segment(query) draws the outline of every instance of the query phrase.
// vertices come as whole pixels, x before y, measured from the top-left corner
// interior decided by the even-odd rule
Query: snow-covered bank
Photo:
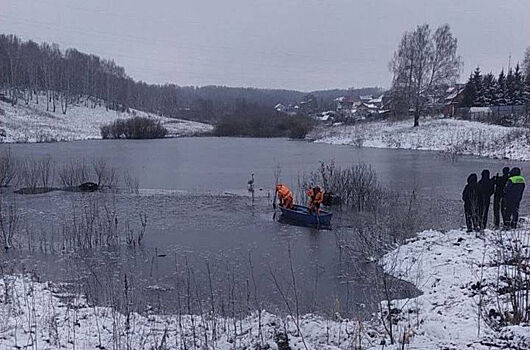
[[[120,313],[109,307],[99,307],[89,306],[84,298],[62,293],[50,283],[33,282],[29,277],[15,276],[4,276],[0,281],[0,348],[77,349],[253,349],[260,343],[263,349],[278,349],[278,339],[287,329],[289,346],[294,350],[311,349],[350,349],[360,340],[365,345],[366,330],[361,322],[355,321],[334,322],[310,314],[299,318],[299,333],[294,318],[277,316],[263,311],[260,318],[256,313],[242,320],[228,318],[210,317],[208,312],[202,315],[141,315],[134,313],[127,315]],[[370,336],[378,340],[376,334],[372,332]]]
[[[318,142],[334,144],[352,145],[359,147],[392,148],[439,151],[456,154],[462,154],[518,160],[530,160],[530,131],[524,128],[506,127],[462,120],[434,118],[425,118],[420,121],[420,127],[413,128],[411,120],[391,122],[387,121],[365,122],[354,125],[343,125],[320,128],[307,137]]]
[[[478,237],[473,233],[467,233],[463,230],[452,230],[448,232],[426,231],[419,234],[404,245],[383,257],[383,264],[388,272],[395,276],[415,284],[424,294],[416,298],[393,301],[391,306],[399,310],[397,329],[401,330],[398,336],[405,337],[410,344],[409,349],[530,349],[530,324],[515,326],[503,326],[499,321],[501,313],[506,318],[513,317],[513,309],[508,295],[498,292],[516,284],[509,276],[519,278],[524,288],[519,295],[522,309],[528,308],[528,284],[530,273],[529,263],[530,225],[526,224],[524,228],[516,231],[493,231],[487,230]],[[515,259],[517,248],[523,252],[522,259]],[[525,317],[530,317],[528,310]]]
[[[168,118],[149,114],[133,109],[130,113],[107,110],[103,105],[92,108],[89,102],[86,107],[82,102],[77,105],[69,105],[66,114],[62,114],[61,107],[57,106],[56,112],[46,111],[46,99],[42,95],[38,104],[33,100],[27,104],[21,100],[14,106],[8,103],[0,101],[0,142],[32,142],[65,141],[93,139],[101,139],[100,126],[110,123],[118,119],[124,119],[136,116],[149,116],[161,121],[168,130],[168,136],[189,136],[211,131],[213,127],[207,124],[184,120]]]

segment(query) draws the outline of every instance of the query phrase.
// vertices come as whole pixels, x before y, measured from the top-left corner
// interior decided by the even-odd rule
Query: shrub
[[[305,189],[311,187],[311,184],[320,184],[325,191],[340,195],[342,199],[342,204],[357,212],[372,211],[379,206],[379,202],[385,191],[378,182],[376,173],[371,166],[363,163],[355,164],[348,168],[344,169],[336,166],[334,162],[327,163],[321,162],[319,169],[312,172],[299,183],[299,191],[302,198],[305,197]]]
[[[293,139],[304,139],[309,132],[310,132],[312,128],[312,124],[304,118],[299,120],[295,120],[290,126],[288,130],[288,136]]]
[[[108,139],[112,138],[117,139],[121,138],[132,139],[145,139],[164,138],[167,134],[167,129],[162,125],[160,121],[145,117],[135,117],[128,119],[119,119],[110,124],[104,125],[100,128],[101,135],[103,139]]]

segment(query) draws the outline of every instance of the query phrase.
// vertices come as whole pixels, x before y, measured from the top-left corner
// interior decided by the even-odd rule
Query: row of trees
[[[134,80],[126,74],[124,69],[111,60],[102,59],[96,55],[86,54],[74,49],[60,50],[59,45],[46,43],[38,44],[32,41],[23,41],[15,35],[0,35],[0,89],[7,91],[8,99],[15,105],[21,98],[27,101],[35,99],[39,103],[39,94],[46,93],[47,110],[55,110],[60,105],[65,114],[69,103],[83,99],[87,105],[91,103],[93,107],[104,100],[106,108],[124,110],[128,108],[134,108],[171,117],[182,117],[190,119],[215,120],[234,111],[239,104],[252,103],[267,104],[271,107],[283,99],[285,103],[298,100],[303,96],[302,92],[283,90],[267,90],[210,86],[202,88],[190,87],[180,87],[174,84],[156,85]]]
[[[16,105],[22,98],[27,102],[34,99],[38,103],[46,103],[48,110],[56,111],[60,107],[63,113],[67,112],[69,104],[75,102],[94,107],[103,102],[108,109],[123,110],[133,108],[170,117],[180,118],[211,122],[216,122],[225,117],[232,117],[248,105],[263,106],[259,110],[272,109],[278,102],[287,105],[304,100],[308,96],[313,96],[315,100],[315,109],[332,109],[334,98],[348,94],[348,90],[338,90],[316,91],[309,95],[303,92],[291,90],[244,88],[231,88],[222,86],[184,87],[173,84],[155,85],[135,80],[127,75],[124,68],[117,65],[114,61],[105,59],[73,49],[61,50],[58,45],[45,43],[38,44],[32,40],[24,41],[14,35],[0,35],[0,89],[8,95],[4,98]],[[358,93],[370,93],[378,88],[353,90]],[[46,100],[38,100],[41,95],[46,94]]]
[[[46,43],[38,44],[32,41],[25,42],[13,35],[0,35],[0,85],[8,94],[10,101],[15,105],[21,97],[27,100],[35,98],[39,104],[39,94],[43,91],[46,95],[47,110],[55,111],[59,102],[63,113],[67,111],[69,102],[79,96],[89,96],[95,99],[106,99],[115,109],[118,103],[127,101],[123,89],[124,84],[131,83],[130,79],[126,76],[123,68],[116,65],[113,61],[103,60],[96,56],[84,54],[70,48],[63,53],[56,44],[50,45]]]
[[[492,73],[482,74],[479,67],[471,74],[465,87],[463,95],[462,106],[466,107],[499,106],[523,105],[530,100],[530,70],[525,77],[518,63],[514,69],[509,69],[506,75],[502,69],[497,79]]]

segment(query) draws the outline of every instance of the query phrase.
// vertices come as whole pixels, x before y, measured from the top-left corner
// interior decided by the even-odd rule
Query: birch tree
[[[427,101],[427,97],[435,93],[439,88],[455,82],[459,75],[463,61],[457,53],[457,39],[452,35],[449,25],[441,25],[433,34],[428,24],[424,24],[416,27],[414,31],[404,33],[390,63],[390,69],[393,74],[392,90],[394,98],[400,99],[395,104],[404,106],[405,112],[414,111],[414,126],[419,126],[419,119]]]

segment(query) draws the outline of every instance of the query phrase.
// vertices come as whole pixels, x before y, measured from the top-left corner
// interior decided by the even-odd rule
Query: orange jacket
[[[278,184],[276,187],[276,191],[281,199],[285,199],[289,197],[292,197],[292,194],[289,188],[286,186],[282,184]]]
[[[292,194],[288,187],[282,184],[278,184],[276,187],[276,191],[278,194],[279,199],[280,197],[280,203],[283,207],[287,208],[291,208],[294,206],[294,202]]]
[[[322,203],[323,199],[323,194],[322,190],[316,191],[313,188],[308,191],[307,190],[307,194],[310,199],[310,203]]]

